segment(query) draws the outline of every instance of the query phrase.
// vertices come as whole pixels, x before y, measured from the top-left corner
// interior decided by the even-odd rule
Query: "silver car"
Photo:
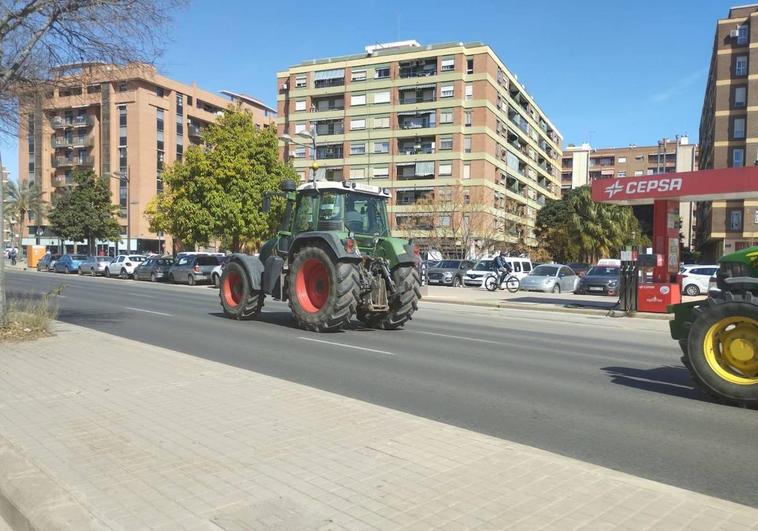
[[[185,255],[177,260],[168,270],[168,280],[172,283],[186,283],[190,285],[194,285],[198,283],[212,282],[211,275],[214,268],[219,265],[219,260],[216,256],[210,255]]]
[[[557,264],[547,264],[536,266],[529,275],[521,279],[521,289],[529,291],[537,291],[557,293],[566,292],[572,292],[576,289],[580,279],[571,268],[565,265]]]
[[[107,256],[90,256],[87,260],[81,263],[79,269],[79,275],[88,274],[92,276],[103,275],[105,270],[106,265],[112,262],[114,258]]]

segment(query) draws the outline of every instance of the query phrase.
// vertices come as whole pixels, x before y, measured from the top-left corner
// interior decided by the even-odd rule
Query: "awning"
[[[602,170],[601,173],[601,175],[614,175],[614,170]]]
[[[399,116],[418,116],[422,114],[428,114],[435,111],[425,110],[423,111],[419,111],[399,112],[396,114]]]
[[[436,88],[436,84],[432,83],[433,84],[425,84],[413,85],[403,86],[399,87],[399,90],[417,90],[430,89],[434,89]]]
[[[447,59],[442,59],[441,63],[441,67],[452,66],[454,66],[455,62],[455,59],[453,58],[449,58]]]
[[[336,69],[330,70],[318,71],[314,73],[314,80],[325,80],[336,79],[345,77],[345,69]]]

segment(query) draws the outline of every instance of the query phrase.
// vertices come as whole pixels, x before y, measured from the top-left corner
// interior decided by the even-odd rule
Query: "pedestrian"
[[[15,266],[16,265],[17,255],[17,250],[15,247],[10,249],[10,253],[11,265]]]

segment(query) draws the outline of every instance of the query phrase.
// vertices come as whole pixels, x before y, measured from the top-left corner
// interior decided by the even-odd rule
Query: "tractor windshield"
[[[357,234],[367,234],[377,236],[387,236],[389,233],[387,225],[386,198],[354,192],[336,192],[326,191],[321,193],[318,217],[318,230],[342,230],[347,229]]]

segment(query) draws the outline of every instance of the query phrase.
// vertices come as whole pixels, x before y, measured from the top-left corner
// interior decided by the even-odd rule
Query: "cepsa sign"
[[[651,203],[657,199],[704,200],[734,199],[758,196],[758,167],[745,167],[710,170],[596,180],[592,184],[592,196],[594,201],[627,204]]]

